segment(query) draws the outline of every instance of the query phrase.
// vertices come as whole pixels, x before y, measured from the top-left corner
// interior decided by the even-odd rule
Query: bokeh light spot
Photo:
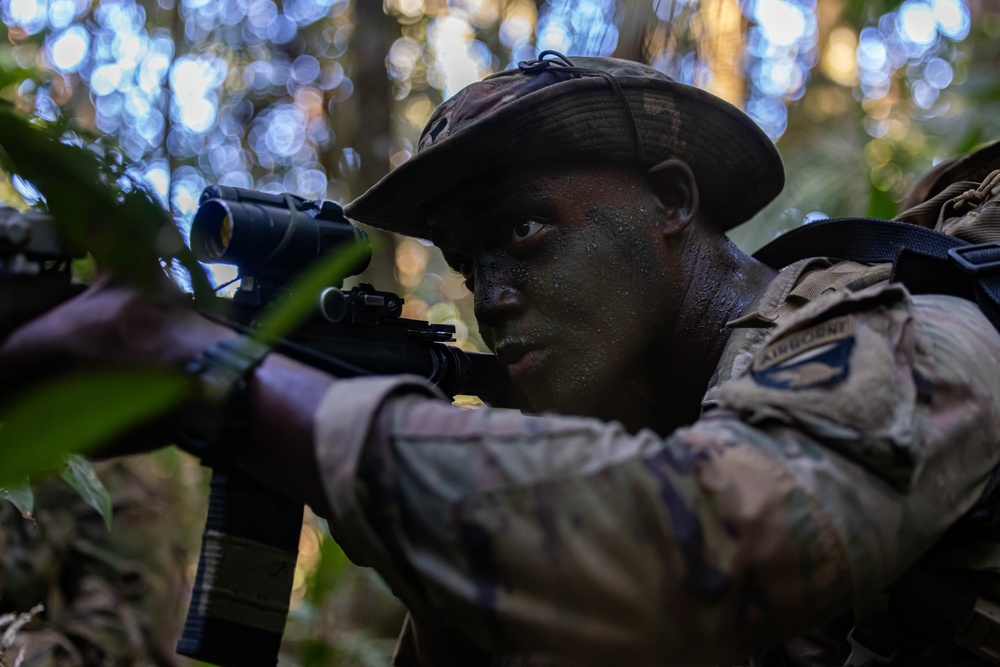
[[[907,2],[901,7],[897,16],[898,27],[902,38],[917,45],[930,45],[934,40],[937,33],[936,29],[937,23],[930,6],[922,2],[914,2]]]
[[[59,71],[68,72],[76,72],[87,55],[90,41],[88,33],[82,26],[74,26],[61,33],[52,40],[49,46],[49,54],[54,67]]]
[[[968,34],[970,23],[970,13],[966,4],[960,0],[933,0],[931,7],[933,16],[941,33],[953,40],[963,40]]]

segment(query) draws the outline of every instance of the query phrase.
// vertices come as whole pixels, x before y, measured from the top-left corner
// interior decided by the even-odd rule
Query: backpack
[[[902,283],[911,293],[951,295],[973,301],[999,332],[1000,326],[1000,141],[958,159],[944,162],[919,181],[904,203],[905,210],[894,219],[847,218],[816,221],[786,233],[753,254],[756,259],[779,270],[803,258],[829,257],[869,264],[890,264],[892,282]],[[977,586],[974,578],[948,575],[917,564],[888,589],[885,609],[857,609],[854,628],[848,639],[854,649],[845,666],[893,664],[899,638],[884,632],[892,625],[888,608],[900,604],[927,616],[929,627],[944,628],[951,641],[993,664],[1000,665],[1000,589]],[[995,470],[979,502],[951,529],[950,536],[965,537],[1000,536],[1000,470]]]

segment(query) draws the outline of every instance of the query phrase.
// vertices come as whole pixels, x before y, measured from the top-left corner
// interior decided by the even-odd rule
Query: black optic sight
[[[370,248],[366,234],[348,221],[339,205],[332,201],[308,200],[288,193],[277,195],[239,188],[215,185],[204,189],[191,229],[191,247],[197,258],[203,262],[232,264],[238,267],[241,278],[268,283],[265,289],[276,288],[320,256],[342,245],[356,242],[368,245],[368,252],[352,271],[352,275],[364,271],[370,259]]]

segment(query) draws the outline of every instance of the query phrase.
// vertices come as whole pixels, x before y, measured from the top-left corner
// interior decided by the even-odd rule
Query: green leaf
[[[4,464],[0,467],[0,487],[19,483],[26,477],[55,467],[61,463],[67,454],[84,452],[108,443],[128,430],[166,413],[185,398],[189,386],[187,380],[179,373],[160,370],[143,369],[74,373],[27,392],[20,399],[6,407],[0,417],[0,455]]]
[[[322,604],[324,599],[343,581],[344,575],[350,565],[350,561],[339,545],[330,536],[322,535],[320,541],[320,561],[314,569],[308,576],[306,590],[309,601],[318,606]]]
[[[34,69],[12,68],[0,67],[0,90],[3,90],[10,86],[18,85],[25,80],[30,78],[35,79],[39,78],[40,72]]]
[[[890,219],[896,215],[897,209],[897,205],[892,199],[889,192],[881,190],[872,182],[870,189],[870,196],[867,216],[873,218]]]
[[[31,486],[27,481],[19,485],[0,488],[0,498],[4,499],[12,503],[25,518],[30,518],[33,511],[34,503],[34,495]]]
[[[293,330],[316,311],[319,295],[323,289],[341,283],[368,251],[367,245],[360,243],[352,243],[316,262],[302,273],[291,286],[287,295],[268,308],[253,335],[256,339],[265,344],[270,345]]]
[[[982,143],[983,139],[983,128],[973,127],[961,137],[959,144],[955,153],[958,155],[963,155],[972,151]]]
[[[112,512],[112,501],[109,493],[99,478],[93,466],[88,460],[77,454],[71,454],[67,458],[63,467],[60,471],[60,477],[77,492],[81,498],[97,511],[103,519],[107,529],[111,530]]]

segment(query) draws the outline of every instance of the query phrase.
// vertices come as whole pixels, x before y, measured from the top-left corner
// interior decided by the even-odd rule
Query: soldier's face
[[[507,369],[513,381],[524,390],[535,409],[622,419],[621,404],[663,379],[649,377],[657,348],[665,345],[674,309],[680,301],[679,282],[672,273],[676,250],[665,242],[656,220],[660,202],[651,193],[640,170],[617,166],[547,164],[495,174],[467,185],[430,208],[434,242],[441,247],[452,266],[462,271],[475,295],[475,311],[482,336]]]

